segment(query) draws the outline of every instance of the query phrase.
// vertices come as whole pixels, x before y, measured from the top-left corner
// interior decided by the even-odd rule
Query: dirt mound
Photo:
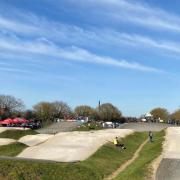
[[[18,140],[18,142],[25,144],[28,146],[34,146],[42,143],[46,141],[50,138],[54,136],[55,135],[43,134],[39,134],[35,135],[28,135],[23,137]]]
[[[62,162],[64,162],[81,161],[86,159],[99,149],[102,145],[110,141],[117,136],[120,137],[124,137],[134,132],[132,130],[124,129],[107,129],[109,130],[105,130],[86,132],[68,132],[60,133],[51,138],[45,142],[36,146],[25,149],[18,157],[27,158],[37,159],[52,160]]]
[[[16,142],[16,140],[5,138],[0,138],[0,146],[5,145],[6,145]]]

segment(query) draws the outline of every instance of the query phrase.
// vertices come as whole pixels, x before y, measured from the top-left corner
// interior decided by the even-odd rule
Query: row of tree
[[[39,102],[38,104],[34,105],[32,110],[25,110],[25,108],[24,103],[19,99],[14,98],[16,97],[4,95],[0,95],[0,113],[1,119],[4,119],[8,117],[23,117],[27,119],[36,119],[41,121],[45,123],[49,123],[55,120],[55,119],[72,118],[81,116],[86,117],[93,120],[114,121],[118,120],[117,121],[122,119],[122,114],[118,108],[113,105],[109,103],[107,103],[103,104],[96,108],[93,108],[89,106],[85,105],[78,106],[73,110],[71,109],[69,105],[61,101],[49,102]]]
[[[25,110],[25,106],[22,100],[16,98],[12,96],[6,95],[0,95],[0,115],[1,119],[4,119],[8,117],[23,117],[27,119],[35,119],[40,120],[45,123],[49,123],[57,119],[69,118],[81,116],[85,117],[89,117],[89,119],[97,120],[110,121],[122,120],[123,119],[121,111],[116,107],[110,103],[106,103],[101,105],[96,108],[93,108],[89,106],[85,105],[78,106],[73,110],[68,104],[61,101],[49,102],[41,102],[34,105],[32,110]],[[156,108],[151,111],[152,116],[153,115],[154,119],[159,119],[159,118],[166,121],[171,120],[178,122],[180,122],[180,109],[171,114],[164,108]]]

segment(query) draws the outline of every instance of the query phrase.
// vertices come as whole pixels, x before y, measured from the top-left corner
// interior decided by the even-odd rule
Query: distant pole
[[[98,104],[99,108],[99,112],[100,110],[101,102],[99,100],[99,106]]]

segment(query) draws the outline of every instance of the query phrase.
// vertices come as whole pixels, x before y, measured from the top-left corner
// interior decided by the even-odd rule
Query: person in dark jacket
[[[149,141],[152,142],[153,142],[153,135],[152,131],[149,131]]]

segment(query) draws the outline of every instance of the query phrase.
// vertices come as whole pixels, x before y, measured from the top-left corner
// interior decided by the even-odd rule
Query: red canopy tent
[[[0,125],[12,125],[12,124],[16,125],[20,124],[19,125],[24,123],[28,123],[28,120],[19,118],[15,118],[13,119],[7,118],[9,119],[6,119],[2,121],[0,121]]]
[[[13,124],[13,120],[9,118],[7,119],[6,119],[2,121],[0,121],[0,124],[3,125],[8,125]]]
[[[17,118],[13,119],[14,124],[18,124],[27,123],[28,121],[26,119],[22,118]]]
[[[20,124],[20,119],[18,118],[14,118],[13,120],[13,124]]]
[[[24,118],[19,118],[19,123],[29,123],[27,122],[29,121]]]

